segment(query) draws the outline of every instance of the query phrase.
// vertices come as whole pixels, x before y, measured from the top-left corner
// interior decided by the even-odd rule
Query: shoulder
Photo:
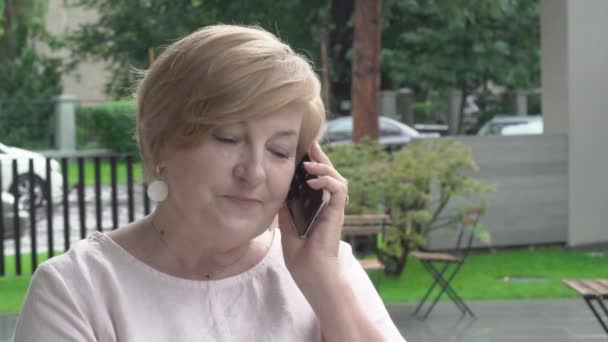
[[[40,264],[34,273],[15,329],[15,340],[93,341],[94,337],[90,327],[90,310],[96,307],[91,299],[96,293],[91,275],[96,272],[89,265],[96,264],[92,261],[98,259],[96,247],[87,240],[82,240],[74,245],[67,253],[52,258]],[[67,337],[73,335],[73,339]]]
[[[99,233],[95,233],[87,238],[79,241],[75,244],[65,253],[54,257],[42,263],[37,270],[43,272],[53,270],[64,276],[70,276],[76,274],[80,274],[84,269],[88,269],[108,264],[108,258],[110,254],[103,242],[103,234]]]
[[[51,258],[40,264],[33,275],[30,287],[34,289],[39,288],[43,291],[51,291],[57,293],[63,291],[68,293],[76,300],[81,299],[87,301],[98,288],[109,281],[109,275],[116,274],[116,268],[126,263],[115,259],[120,257],[104,239],[109,239],[100,233],[96,233],[76,243],[65,253]]]

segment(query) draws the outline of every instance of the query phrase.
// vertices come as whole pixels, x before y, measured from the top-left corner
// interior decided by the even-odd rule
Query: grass
[[[30,275],[32,272],[31,254],[27,254],[23,253],[21,260],[21,270],[22,276],[16,276],[15,256],[5,256],[5,277],[0,277],[0,313],[14,313],[19,312],[21,306],[31,279]],[[48,253],[38,253],[38,263],[40,263],[48,258]],[[61,254],[61,252],[56,252],[56,255]]]
[[[562,278],[608,278],[608,250],[601,256],[590,256],[583,251],[569,250],[557,247],[549,247],[532,250],[527,249],[511,250],[500,250],[496,252],[479,252],[471,253],[468,259],[451,284],[463,299],[487,300],[492,299],[562,298],[578,296],[560,282]],[[388,278],[382,274],[377,275],[376,283],[380,294],[385,302],[417,301],[422,298],[432,281],[431,277],[417,260],[410,258],[405,272],[398,278]],[[535,282],[517,282],[509,279],[514,276],[527,277],[542,277],[545,281]]]
[[[94,161],[84,161],[84,185],[95,185]],[[106,161],[100,162],[100,180],[102,185],[111,185],[111,172],[110,163]],[[127,163],[124,161],[117,161],[116,166],[117,184],[124,184],[127,180]],[[68,184],[71,186],[78,182],[78,162],[68,162]],[[142,170],[140,162],[133,162],[133,180],[138,183],[142,181]]]
[[[550,298],[578,297],[575,293],[560,282],[562,278],[608,277],[608,249],[600,256],[589,256],[585,252],[553,247],[535,249],[499,250],[495,252],[473,252],[452,284],[460,295],[466,300]],[[406,270],[400,278],[389,278],[381,274],[373,275],[378,291],[385,302],[416,302],[422,297],[432,280],[417,260],[410,258]],[[30,276],[14,277],[14,257],[7,257],[7,277],[0,278],[0,312],[15,313],[19,311],[30,280]],[[514,276],[541,277],[546,279],[542,282],[521,282],[505,281],[505,277]],[[31,270],[28,254],[22,258],[24,275]],[[46,254],[40,254],[39,260],[46,260]]]

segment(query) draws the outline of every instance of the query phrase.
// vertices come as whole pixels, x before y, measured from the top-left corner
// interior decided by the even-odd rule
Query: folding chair
[[[478,319],[473,312],[463,301],[450,284],[455,277],[466,260],[473,242],[474,234],[472,230],[467,228],[467,226],[475,226],[481,213],[476,209],[472,209],[464,216],[463,220],[459,225],[458,237],[456,242],[455,251],[452,253],[445,253],[425,251],[417,251],[409,253],[421,262],[421,263],[432,276],[434,280],[415,310],[413,315],[425,320],[429,315],[442,295],[446,293],[464,315],[468,314],[475,319]],[[433,291],[439,285],[439,291],[423,313],[422,311],[430,296]]]

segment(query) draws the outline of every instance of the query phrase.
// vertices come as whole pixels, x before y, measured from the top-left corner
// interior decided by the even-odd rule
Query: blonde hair
[[[213,129],[221,125],[242,121],[258,115],[266,114],[289,105],[297,105],[304,113],[298,145],[298,160],[318,137],[325,122],[325,110],[320,95],[320,82],[309,61],[303,56],[298,54],[272,34],[260,28],[231,25],[215,25],[202,28],[168,46],[148,70],[143,72],[135,94],[137,105],[137,118],[136,135],[143,164],[145,180],[155,179],[155,168],[160,150],[165,147],[176,148],[192,146],[203,142]]]

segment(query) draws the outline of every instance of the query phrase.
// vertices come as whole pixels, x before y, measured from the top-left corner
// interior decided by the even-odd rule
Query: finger
[[[333,166],[328,156],[323,152],[321,146],[316,140],[311,147],[309,153],[311,159],[321,163],[326,164]]]
[[[344,208],[345,206],[347,194],[347,188],[345,184],[332,177],[328,176],[322,176],[317,178],[308,180],[307,182],[311,188],[316,189],[324,189],[328,191],[331,195],[329,203],[329,206],[338,206]]]
[[[333,167],[330,165],[314,162],[304,162],[304,166],[307,172],[315,176],[331,176],[335,178],[344,183],[346,183],[346,179]]]

